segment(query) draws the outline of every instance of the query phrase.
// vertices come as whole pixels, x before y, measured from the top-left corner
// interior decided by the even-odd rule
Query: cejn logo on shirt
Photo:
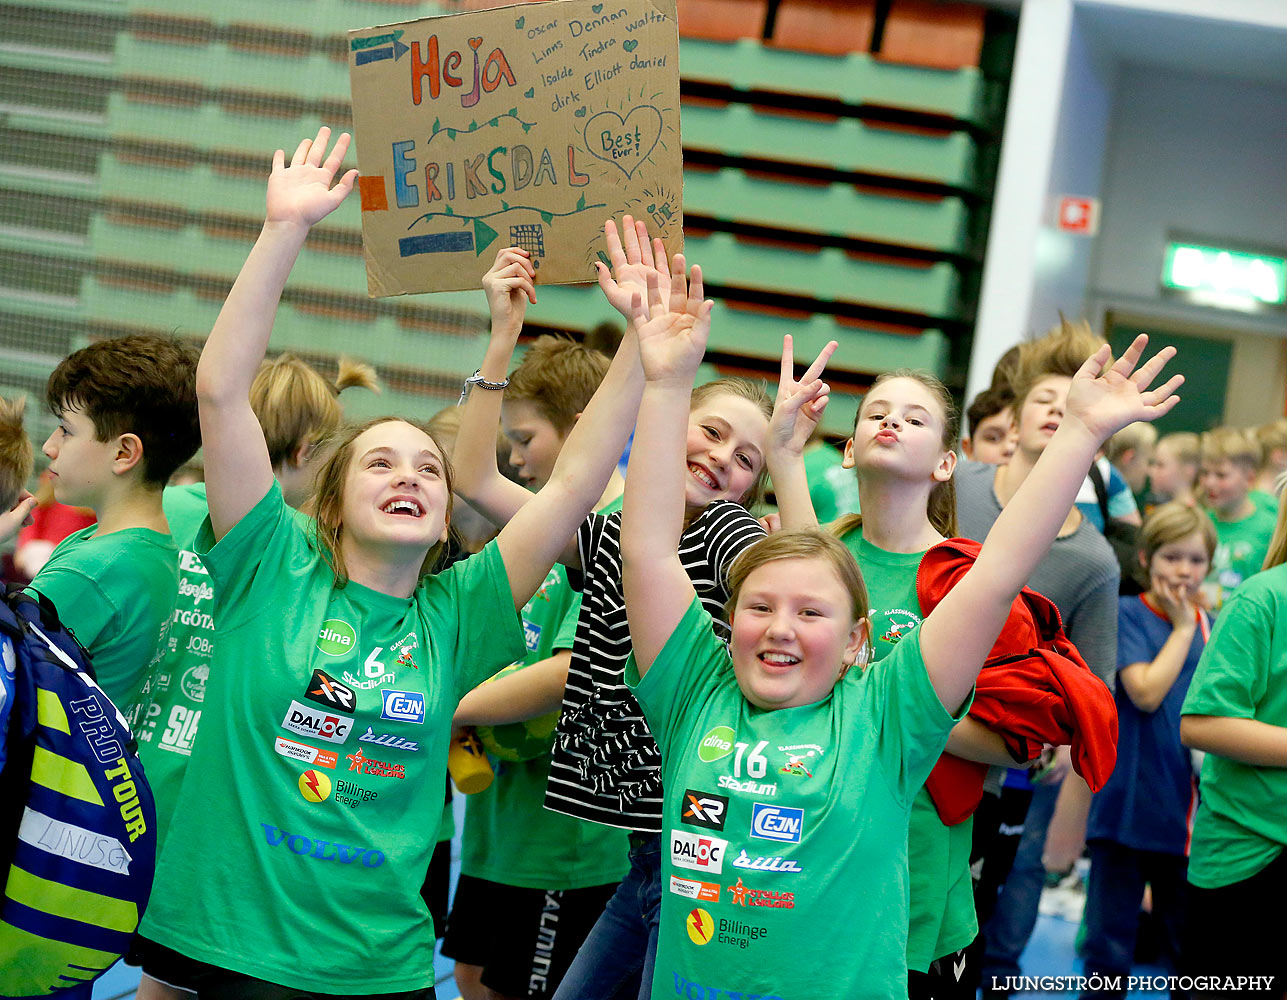
[[[803,826],[803,809],[760,803],[753,803],[751,834],[753,838],[784,842],[797,843],[801,841]]]
[[[680,803],[680,821],[692,825],[723,831],[729,799],[725,797],[691,789],[686,789]]]
[[[335,710],[352,713],[356,707],[356,692],[321,669],[315,669],[311,679],[306,688],[305,697],[313,701]]]
[[[715,874],[722,874],[722,866],[727,844],[726,840],[703,836],[679,830],[672,830],[671,835],[671,861],[677,867]]]
[[[339,744],[345,743],[354,725],[352,719],[327,713],[312,706],[305,705],[297,701],[292,701],[290,708],[280,724],[282,728],[298,734]]]
[[[424,695],[420,693],[381,689],[383,703],[381,719],[420,724],[424,723],[425,709]]]

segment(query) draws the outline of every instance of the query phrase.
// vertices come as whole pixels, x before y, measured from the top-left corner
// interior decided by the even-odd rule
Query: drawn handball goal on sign
[[[543,228],[540,224],[520,224],[510,226],[510,245],[528,251],[532,259],[533,267],[539,269],[541,260],[545,256]]]

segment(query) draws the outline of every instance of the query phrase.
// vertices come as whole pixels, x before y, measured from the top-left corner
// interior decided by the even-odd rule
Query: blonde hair
[[[1253,472],[1261,467],[1262,448],[1254,433],[1246,430],[1229,427],[1218,427],[1201,435],[1201,461],[1206,462],[1216,462],[1227,460],[1248,470]]]
[[[1198,532],[1202,534],[1209,562],[1213,555],[1218,542],[1214,525],[1209,516],[1198,507],[1176,502],[1167,502],[1156,507],[1144,521],[1139,533],[1138,546],[1146,564],[1150,562],[1153,556],[1162,546],[1182,540]]]
[[[1016,417],[1034,388],[1042,379],[1054,375],[1073,377],[1089,357],[1104,345],[1104,339],[1096,334],[1085,319],[1070,321],[1061,316],[1060,322],[1040,338],[1021,344],[1017,365],[1011,376],[1011,384],[1014,392]]]
[[[918,382],[932,394],[940,405],[943,425],[941,444],[944,451],[954,451],[959,431],[959,414],[950,391],[937,377],[926,371],[901,368],[880,375],[873,383],[863,401],[881,385],[894,379],[905,378]],[[933,528],[945,537],[956,537],[959,533],[957,518],[955,479],[950,477],[946,482],[936,484],[928,495],[927,516]],[[844,514],[827,529],[840,538],[862,525],[862,513]],[[864,405],[860,404],[855,420],[855,433]]]
[[[793,559],[819,559],[831,566],[849,597],[852,620],[856,622],[867,617],[869,606],[868,592],[859,567],[851,551],[834,536],[816,529],[778,531],[761,539],[745,549],[737,556],[728,571],[729,598],[725,606],[727,617],[732,617],[741,590],[750,574],[761,567],[772,562]]]
[[[1142,450],[1154,447],[1159,439],[1157,429],[1149,422],[1137,421],[1128,425],[1110,437],[1105,447],[1105,455],[1111,463],[1115,464],[1127,451],[1134,451],[1138,454]]]
[[[1195,470],[1201,460],[1201,439],[1198,434],[1189,432],[1175,432],[1162,436],[1158,441],[1156,447],[1160,448],[1166,446],[1174,452],[1176,460],[1180,463],[1192,466]]]
[[[25,396],[10,400],[0,397],[0,511],[7,511],[13,507],[32,473],[34,457],[33,447],[23,425],[26,401]]]
[[[605,376],[610,364],[609,358],[604,354],[567,338],[545,335],[538,338],[527,350],[520,363],[510,375],[505,402],[529,402],[562,435],[566,435],[574,424],[577,414],[583,411]]]
[[[262,363],[250,389],[250,403],[263,430],[272,466],[275,470],[294,456],[301,446],[318,443],[334,433],[343,420],[337,396],[346,389],[358,385],[374,392],[380,391],[377,375],[373,366],[340,357],[335,383],[329,383],[311,366],[295,354],[288,352]]]
[[[771,420],[774,405],[762,382],[742,377],[725,376],[694,388],[691,396],[690,413],[699,406],[721,395],[727,395],[747,400],[757,407],[767,420]],[[752,508],[761,503],[767,490],[768,477],[767,462],[761,466],[751,486],[739,502],[743,507]]]
[[[1261,426],[1254,431],[1263,451],[1263,462],[1266,467],[1270,464],[1272,451],[1287,449],[1287,418],[1283,418]]]
[[[447,505],[443,516],[449,527],[453,508],[453,471],[448,454],[425,425],[401,417],[387,416],[369,420],[361,424],[348,426],[317,473],[310,505],[315,523],[315,539],[325,559],[335,575],[337,588],[345,586],[349,579],[342,551],[343,524],[342,511],[344,490],[351,462],[354,440],[368,429],[389,422],[403,422],[424,432],[435,444],[442,456],[444,480],[447,492]],[[436,542],[427,553],[420,570],[421,577],[430,572],[446,543]]]
[[[1280,503],[1274,532],[1270,542],[1266,556],[1261,568],[1265,570],[1270,569],[1287,562],[1287,503]]]

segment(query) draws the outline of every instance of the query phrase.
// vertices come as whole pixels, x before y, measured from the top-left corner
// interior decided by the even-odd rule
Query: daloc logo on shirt
[[[420,724],[424,723],[425,709],[424,695],[420,693],[381,689],[383,703],[381,719]]]
[[[759,803],[753,803],[751,834],[753,838],[796,843],[801,841],[803,822],[803,809]]]

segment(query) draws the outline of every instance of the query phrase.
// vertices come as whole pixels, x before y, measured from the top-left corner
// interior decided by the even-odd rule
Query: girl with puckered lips
[[[268,184],[266,223],[207,340],[198,373],[210,516],[197,547],[216,585],[216,643],[204,719],[160,864],[163,875],[186,877],[187,892],[152,901],[144,931],[150,938],[205,966],[196,985],[201,997],[432,996],[434,928],[418,890],[427,869],[441,812],[451,714],[461,694],[524,653],[517,613],[548,573],[556,554],[602,493],[630,421],[603,410],[602,397],[626,396],[639,377],[633,348],[623,348],[547,485],[483,551],[438,574],[428,573],[446,537],[451,513],[451,466],[433,436],[411,422],[386,417],[348,430],[318,474],[311,518],[300,518],[284,505],[247,392],[265,351],[282,287],[311,227],[336,209],[354,186],[356,170],[335,179],[350,142],[343,134],[328,152],[329,129],[299,144],[288,167],[279,149]],[[377,688],[346,684],[344,674],[382,679]],[[361,742],[367,730],[405,743]],[[347,645],[321,635],[327,630],[350,638]],[[341,781],[352,793],[335,800]]]

